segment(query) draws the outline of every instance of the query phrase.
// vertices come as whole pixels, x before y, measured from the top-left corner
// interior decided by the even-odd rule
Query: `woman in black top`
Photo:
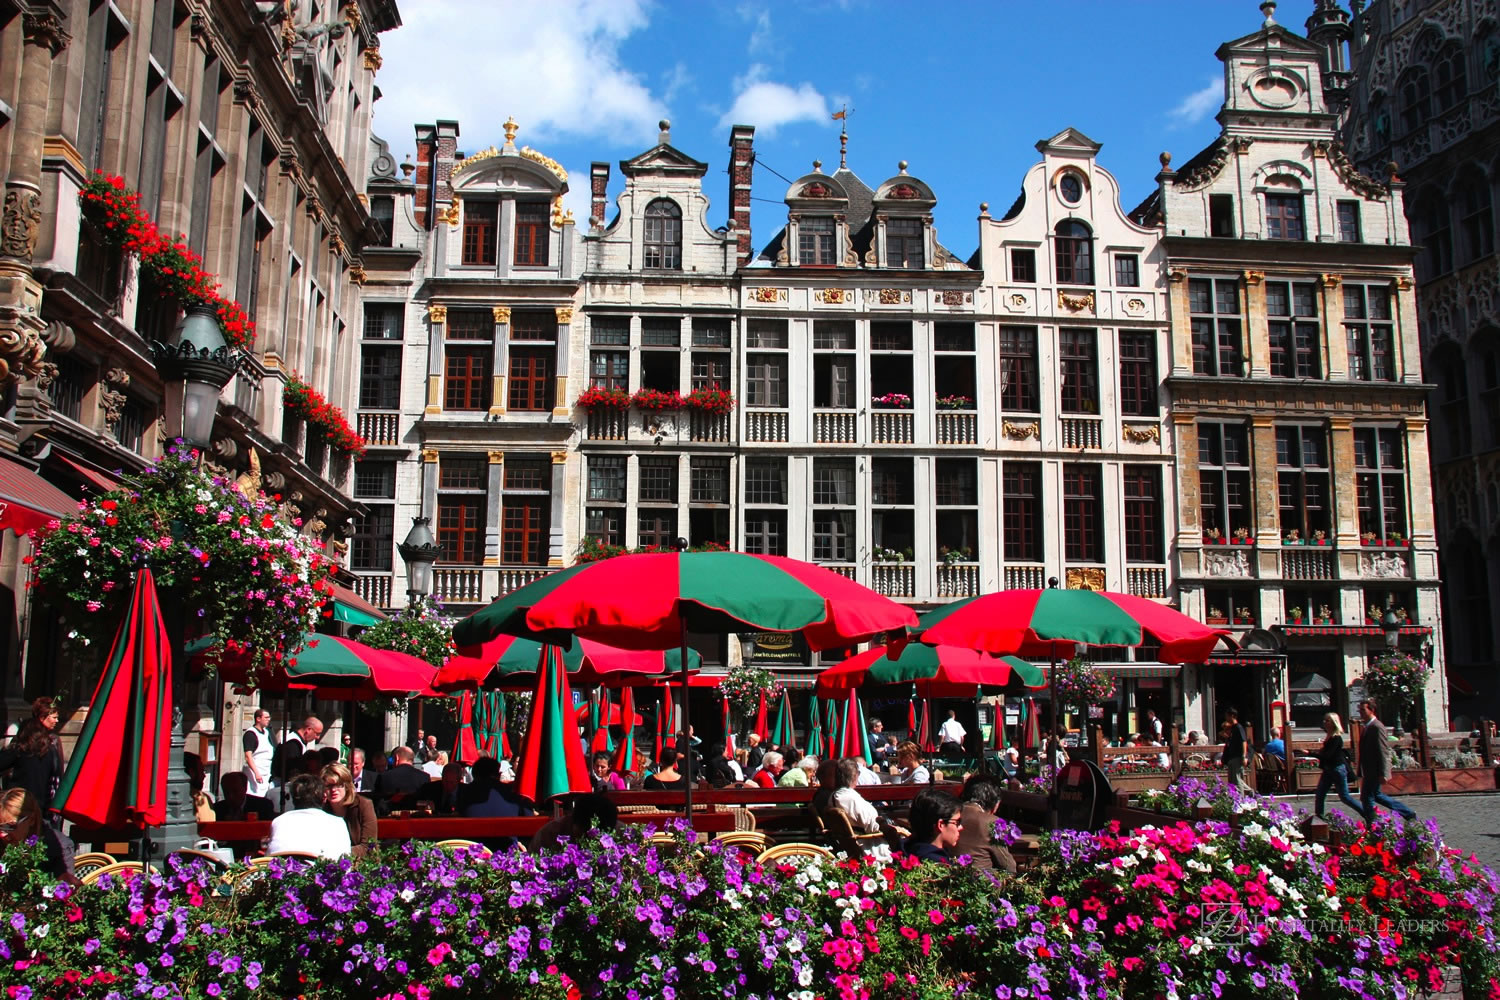
[[[687,786],[685,777],[678,772],[676,768],[678,756],[676,751],[671,748],[664,748],[661,753],[659,770],[654,774],[645,778],[643,788],[647,790],[664,790],[683,789]]]
[[[4,787],[9,788],[22,788],[28,791],[43,811],[51,804],[55,790],[63,775],[64,763],[56,731],[60,716],[49,697],[35,699],[32,706],[32,718],[25,722],[9,745],[0,752],[0,773],[6,773]]]
[[[1335,712],[1325,714],[1322,725],[1326,735],[1318,754],[1322,770],[1315,794],[1315,814],[1320,818],[1324,816],[1324,808],[1327,793],[1331,787],[1336,789],[1341,802],[1360,816],[1364,815],[1359,803],[1349,793],[1347,757],[1344,748],[1344,736],[1340,718]]]

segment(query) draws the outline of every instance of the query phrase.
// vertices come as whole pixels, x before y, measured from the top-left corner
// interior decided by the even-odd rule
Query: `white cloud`
[[[1169,128],[1182,128],[1194,124],[1213,113],[1221,106],[1223,99],[1223,79],[1215,76],[1201,89],[1190,94],[1168,112]]]
[[[473,150],[503,142],[502,122],[512,114],[521,127],[518,142],[546,150],[543,143],[556,138],[602,139],[623,144],[650,144],[655,138],[658,120],[666,116],[666,102],[621,62],[620,48],[625,39],[648,26],[644,0],[551,0],[546,4],[515,0],[421,0],[419,15],[409,15],[401,28],[382,36],[383,65],[377,81],[384,95],[375,108],[375,132],[390,143],[397,156],[414,148],[412,124],[447,119],[461,123],[460,149]]]
[[[733,124],[748,124],[756,126],[764,135],[772,134],[784,125],[801,121],[823,121],[829,116],[828,102],[820,92],[809,83],[804,82],[796,87],[764,79],[766,67],[755,63],[744,76],[735,80],[736,97],[732,105],[719,121],[720,128]]]
[[[773,38],[770,11],[762,6],[758,11],[754,11],[747,5],[742,5],[740,9],[741,16],[753,21],[753,28],[747,46],[748,52],[753,55],[761,51],[769,50],[772,46]]]
[[[688,88],[693,88],[696,83],[695,78],[684,63],[680,61],[675,64],[671,70],[663,75],[664,81],[662,101],[667,104],[674,103],[678,95]]]

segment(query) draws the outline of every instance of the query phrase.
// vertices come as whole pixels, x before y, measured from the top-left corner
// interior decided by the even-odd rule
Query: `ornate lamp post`
[[[181,439],[196,449],[199,457],[211,445],[219,395],[238,369],[241,353],[229,347],[221,331],[216,309],[206,304],[190,305],[168,341],[153,341],[150,345],[164,385],[164,414],[168,439]],[[173,645],[173,705],[166,823],[156,847],[168,852],[191,847],[197,838],[192,793],[184,766],[185,739],[183,705],[186,698],[186,659],[182,650],[186,629],[185,610],[167,617]]]
[[[409,604],[414,604],[433,593],[433,566],[440,551],[430,528],[430,518],[423,516],[413,517],[413,525],[398,549],[407,567],[408,585],[407,591]]]

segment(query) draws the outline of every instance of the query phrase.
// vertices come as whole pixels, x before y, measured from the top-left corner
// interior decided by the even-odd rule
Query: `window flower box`
[[[631,404],[632,396],[623,389],[598,386],[590,386],[578,395],[577,405],[588,410],[627,410]]]
[[[630,398],[630,405],[640,410],[653,411],[666,411],[679,410],[683,408],[683,398],[675,391],[664,391],[646,388],[637,390]]]
[[[735,397],[727,391],[715,386],[708,388],[695,389],[681,400],[683,408],[719,415],[728,415],[737,404]]]
[[[873,397],[871,401],[872,407],[879,409],[912,409],[912,397],[906,393],[892,392]]]
[[[1249,533],[1248,529],[1241,528],[1234,531],[1232,537],[1232,544],[1239,545],[1253,545],[1255,540],[1253,536]]]
[[[294,375],[288,381],[283,390],[283,404],[289,412],[302,420],[307,425],[309,445],[318,437],[337,452],[358,458],[364,455],[365,442],[348,423],[340,408],[329,404],[320,393]]]
[[[971,410],[975,408],[974,399],[961,395],[951,395],[949,396],[940,396],[935,399],[936,408],[942,410]]]
[[[1220,545],[1227,544],[1227,539],[1216,529],[1211,529],[1203,534],[1203,543],[1207,545]]]

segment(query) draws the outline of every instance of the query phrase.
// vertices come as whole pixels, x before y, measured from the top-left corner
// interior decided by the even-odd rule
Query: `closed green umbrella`
[[[821,758],[826,755],[823,725],[820,708],[821,699],[815,695],[811,699],[807,754]]]

